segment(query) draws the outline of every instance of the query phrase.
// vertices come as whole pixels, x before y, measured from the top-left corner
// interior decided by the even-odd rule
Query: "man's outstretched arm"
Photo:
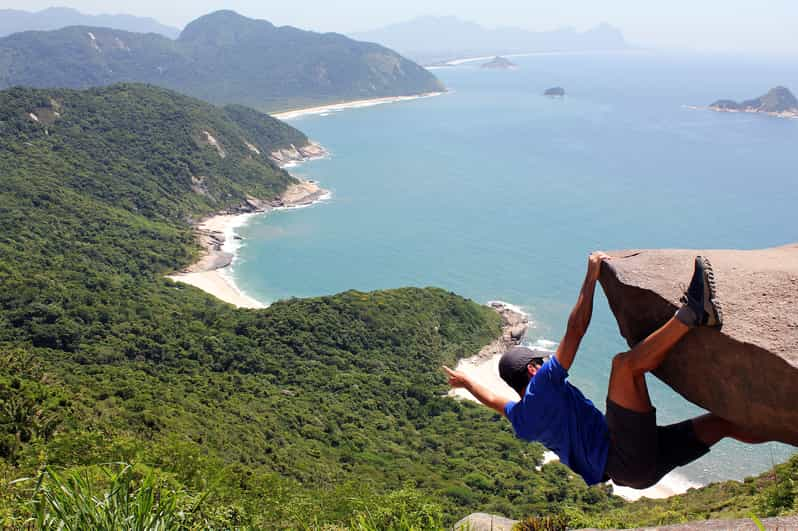
[[[557,349],[556,356],[559,363],[566,371],[570,369],[582,339],[587,331],[592,316],[595,287],[598,280],[602,262],[610,257],[601,252],[594,252],[589,256],[586,276],[577,301],[569,317],[566,332]]]
[[[505,406],[511,401],[498,395],[478,382],[473,378],[459,371],[455,371],[446,366],[442,366],[448,377],[449,385],[454,388],[464,388],[467,390],[483,404],[503,415],[505,414]]]

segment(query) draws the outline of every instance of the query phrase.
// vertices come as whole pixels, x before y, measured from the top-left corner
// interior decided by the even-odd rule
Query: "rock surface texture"
[[[692,530],[709,531],[758,531],[758,527],[752,519],[738,519],[734,520],[713,520],[697,521],[684,524],[639,528],[630,531],[688,531]],[[474,513],[459,521],[453,527],[453,531],[511,531],[513,527],[518,521],[513,520],[500,516],[483,513]],[[762,519],[761,521],[765,529],[769,531],[786,531],[798,529],[798,517],[779,517]],[[595,529],[581,529],[580,531],[599,531]]]
[[[647,250],[610,253],[613,259],[603,265],[600,280],[623,336],[632,347],[673,316],[692,274],[694,256],[700,254],[709,258],[713,265],[719,297],[723,305],[724,324],[721,329],[698,328],[678,343],[655,374],[684,397],[698,405],[729,420],[751,428],[760,435],[798,446],[798,301],[798,243],[782,247],[749,251],[727,250]]]
[[[743,531],[758,531],[759,528],[752,519],[737,519],[735,520],[710,520],[694,522],[683,524],[641,528],[637,528],[633,531]],[[776,517],[762,519],[761,522],[765,530],[770,531],[790,531],[798,529],[798,517]],[[592,529],[582,529],[581,531],[599,531]]]

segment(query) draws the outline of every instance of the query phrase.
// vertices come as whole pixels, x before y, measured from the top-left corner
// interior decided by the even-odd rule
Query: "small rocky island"
[[[565,92],[564,88],[557,86],[559,87],[555,87],[549,88],[544,91],[544,95],[546,96],[553,97],[561,97],[565,96]]]
[[[766,94],[757,98],[741,102],[725,99],[719,100],[710,105],[711,110],[722,112],[755,112],[768,114],[774,116],[790,118],[798,118],[798,99],[785,87],[780,86],[772,89]]]
[[[513,70],[518,68],[518,66],[507,59],[503,57],[497,56],[487,63],[480,66],[484,69],[505,70]]]

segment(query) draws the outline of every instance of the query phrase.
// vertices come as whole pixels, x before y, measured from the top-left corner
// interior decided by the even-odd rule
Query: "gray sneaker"
[[[695,259],[695,266],[694,273],[689,286],[682,299],[683,303],[690,308],[695,315],[695,326],[721,326],[723,321],[722,310],[720,303],[717,297],[714,273],[710,262],[706,257],[698,256]]]

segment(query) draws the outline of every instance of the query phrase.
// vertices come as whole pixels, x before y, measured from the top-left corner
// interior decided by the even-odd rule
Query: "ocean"
[[[434,70],[451,92],[437,97],[295,118],[290,122],[330,150],[331,156],[291,169],[296,175],[317,180],[332,192],[332,199],[311,207],[256,216],[236,231],[243,237],[231,274],[243,292],[262,301],[405,286],[439,286],[481,302],[500,299],[522,307],[532,319],[529,343],[559,340],[583,279],[588,254],[594,249],[663,248],[763,248],[798,241],[798,121],[758,115],[717,113],[695,108],[722,98],[745,99],[759,96],[778,84],[798,89],[798,70],[788,61],[712,56],[679,56],[637,51],[632,53],[541,55],[512,58],[520,69],[509,71],[482,71],[476,63]],[[603,410],[612,355],[627,348],[599,288],[593,321],[571,371],[571,380]],[[708,456],[679,471],[693,483],[745,478],[785,460],[796,449],[778,444],[750,446],[724,440]],[[660,423],[672,422],[702,413],[653,377],[648,378]],[[568,96],[555,100],[541,95],[545,88],[562,85]]]

